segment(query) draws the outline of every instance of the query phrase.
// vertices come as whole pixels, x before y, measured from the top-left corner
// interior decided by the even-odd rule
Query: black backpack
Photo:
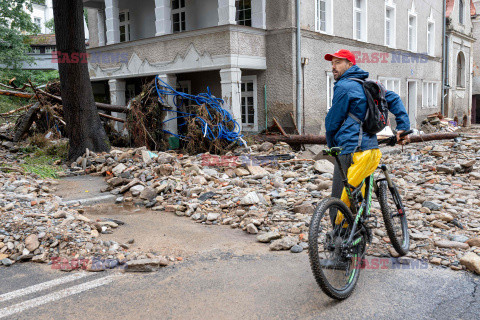
[[[380,82],[368,79],[364,80],[355,78],[348,78],[362,84],[366,96],[367,104],[367,109],[365,119],[362,121],[349,112],[349,116],[355,120],[356,122],[361,124],[359,138],[358,148],[361,148],[362,135],[364,131],[370,134],[375,134],[383,130],[387,126],[388,116],[388,104],[385,97],[386,90]]]

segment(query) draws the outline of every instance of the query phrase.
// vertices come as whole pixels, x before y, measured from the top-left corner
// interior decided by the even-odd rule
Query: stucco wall
[[[88,26],[89,30],[96,30],[96,32],[90,32],[89,46],[90,48],[97,47],[98,47],[99,43],[98,30],[98,21],[97,14],[98,10],[97,9],[87,8],[88,22]]]
[[[478,40],[473,44],[473,61],[472,72],[473,72],[472,95],[476,95],[480,94],[480,41],[479,43],[480,37],[480,16],[473,19],[473,37]],[[473,1],[477,11],[477,14],[480,13],[480,1]]]
[[[427,52],[427,20],[431,12],[435,22],[435,56],[440,57],[442,54],[441,42],[442,44],[442,11],[443,9],[442,0],[437,0],[425,1],[415,0],[415,11],[417,14],[417,52]],[[385,0],[367,0],[367,42],[372,44],[385,45]],[[333,0],[333,36],[338,37],[353,39],[353,0]],[[412,0],[404,0],[400,1],[395,1],[395,7],[396,43],[395,48],[403,50],[408,50],[408,11],[411,7]],[[301,21],[302,29],[315,31],[315,0],[302,0]]]
[[[309,64],[304,67],[305,103],[305,125],[306,133],[318,134],[319,129],[324,130],[324,120],[327,110],[327,72],[331,72],[331,64],[324,60],[324,55],[342,49],[347,49],[353,51],[359,51],[371,57],[373,53],[385,52],[380,47],[366,44],[361,48],[354,40],[339,42],[337,38],[321,36],[311,33],[306,33],[302,40],[302,57],[309,57]],[[406,107],[408,107],[407,90],[407,81],[417,81],[417,126],[429,114],[439,111],[440,107],[440,89],[437,98],[438,103],[437,108],[422,108],[422,89],[423,81],[441,81],[441,62],[437,59],[431,59],[416,63],[408,62],[409,63],[396,62],[391,54],[375,63],[358,63],[359,67],[370,73],[370,78],[377,80],[381,77],[394,78],[400,80],[400,96]]]

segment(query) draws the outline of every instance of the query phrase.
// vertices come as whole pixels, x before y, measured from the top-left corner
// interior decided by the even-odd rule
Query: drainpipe
[[[297,78],[296,91],[296,119],[298,132],[301,134],[303,131],[302,117],[301,102],[302,76],[301,53],[301,40],[300,17],[300,0],[296,0],[296,74]]]
[[[448,43],[446,41],[446,0],[443,0],[443,24],[442,51],[442,82],[441,87],[442,85],[441,96],[441,113],[444,114],[445,106],[445,92],[446,74],[447,70],[446,63],[447,55],[446,51]]]

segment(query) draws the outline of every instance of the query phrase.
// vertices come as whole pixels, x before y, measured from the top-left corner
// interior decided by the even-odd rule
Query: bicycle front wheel
[[[353,248],[348,249],[344,247],[352,230],[353,222],[353,218],[350,209],[340,199],[334,198],[329,198],[322,201],[316,208],[311,220],[309,230],[309,256],[311,268],[317,283],[324,292],[330,297],[334,299],[341,300],[348,298],[352,293],[358,280],[362,256],[365,250],[366,241],[364,236],[360,236],[358,244]],[[331,220],[330,212],[337,216],[336,222]]]
[[[389,189],[387,181],[383,180],[379,182],[378,198],[380,205],[386,229],[392,245],[399,255],[402,256],[408,254],[410,242],[409,238],[408,225],[402,201],[395,184],[393,184],[393,188]]]

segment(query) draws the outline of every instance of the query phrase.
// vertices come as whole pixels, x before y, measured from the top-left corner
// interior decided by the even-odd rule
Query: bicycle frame
[[[389,188],[393,189],[393,184],[386,165],[382,164],[378,167],[383,173],[385,178],[379,179],[374,182],[374,174],[371,175],[363,180],[357,188],[348,183],[348,179],[341,163],[338,157],[341,151],[337,148],[333,148],[326,152],[326,153],[334,157],[339,167],[343,184],[351,204],[350,208],[354,217],[354,223],[352,227],[352,230],[345,245],[350,248],[358,244],[362,240],[362,236],[357,237],[363,229],[368,229],[363,223],[361,219],[362,215],[368,218],[370,216],[370,212],[372,200],[372,193],[374,192],[378,195],[378,187],[377,183],[382,180],[386,180]],[[358,205],[364,183],[367,187],[363,199],[360,205]],[[399,214],[403,214],[404,212],[403,208],[399,208],[397,203],[397,209],[399,209]],[[363,227],[357,231],[359,224]]]

